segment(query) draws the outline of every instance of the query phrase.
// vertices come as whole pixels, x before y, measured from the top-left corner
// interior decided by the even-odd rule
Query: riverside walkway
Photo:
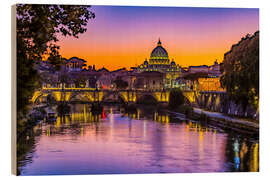
[[[193,108],[194,112],[199,114],[203,113],[210,117],[210,118],[214,118],[225,119],[227,121],[235,122],[241,124],[247,125],[255,128],[259,128],[259,123],[257,123],[245,120],[246,119],[237,118],[228,116],[218,112],[212,112],[208,111],[198,108]]]

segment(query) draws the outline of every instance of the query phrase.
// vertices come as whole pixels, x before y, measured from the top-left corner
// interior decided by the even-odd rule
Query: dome
[[[165,48],[162,47],[160,39],[157,44],[157,47],[153,49],[152,54],[151,52],[151,57],[150,57],[151,59],[158,58],[156,59],[162,58],[160,59],[165,58],[167,59],[168,58],[168,54]]]
[[[176,65],[174,59],[172,59],[171,64],[172,65]]]

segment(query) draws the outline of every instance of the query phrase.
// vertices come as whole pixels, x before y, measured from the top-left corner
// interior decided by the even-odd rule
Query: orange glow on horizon
[[[63,46],[62,44],[60,51],[63,57],[68,58],[68,59],[74,56],[81,58],[87,61],[87,65],[95,65],[97,69],[104,67],[110,70],[113,70],[125,67],[126,68],[134,67],[143,63],[146,58],[149,59],[151,52],[156,46],[156,42],[153,42],[150,46],[149,43],[131,44],[127,44],[126,47],[118,48],[118,50],[116,46],[103,47],[102,45],[98,45],[94,47],[89,48],[87,45],[77,46],[77,48],[73,46]],[[167,51],[169,55],[170,60],[174,59],[176,63],[183,67],[187,67],[193,65],[212,65],[217,58],[219,63],[223,61],[224,54],[229,51],[232,45],[237,43],[241,39],[241,35],[238,39],[236,38],[224,42],[219,45],[217,43],[215,48],[213,44],[201,44],[195,45],[191,43],[182,42],[183,45],[174,46],[174,43],[170,44],[170,43],[166,41],[162,41],[164,47]],[[74,39],[69,41],[74,42],[79,41],[79,39]]]

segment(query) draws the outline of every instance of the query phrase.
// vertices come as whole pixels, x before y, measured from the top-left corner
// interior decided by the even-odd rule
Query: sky
[[[198,8],[176,7],[159,7],[125,6],[93,6],[89,9],[94,12],[96,16],[95,19],[90,19],[87,26],[87,31],[83,34],[79,35],[78,39],[71,37],[59,37],[60,51],[63,57],[68,58],[75,56],[86,60],[88,65],[95,65],[96,69],[104,67],[110,70],[114,70],[124,67],[128,69],[143,63],[146,58],[149,59],[151,52],[156,46],[159,38],[161,39],[162,45],[167,51],[170,59],[174,59],[176,63],[183,67],[194,65],[212,65],[217,58],[218,63],[223,61],[224,53],[230,50],[231,46],[239,41],[247,34],[252,34],[259,29],[259,9],[243,8]]]

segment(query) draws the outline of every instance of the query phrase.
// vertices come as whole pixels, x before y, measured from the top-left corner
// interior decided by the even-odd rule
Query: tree
[[[80,87],[81,88],[86,86],[86,83],[89,78],[87,74],[85,74],[82,72],[77,72],[72,74],[73,78],[72,76],[73,82],[74,82],[76,87]]]
[[[169,108],[171,109],[175,109],[181,105],[184,104],[184,99],[185,101],[184,97],[185,98],[181,90],[179,89],[178,89],[174,88],[176,89],[172,89],[170,90],[169,99]]]
[[[59,53],[59,47],[56,43],[58,40],[59,35],[68,36],[72,36],[78,39],[78,35],[85,32],[88,20],[95,17],[94,13],[89,10],[91,6],[63,5],[42,5],[18,4],[16,7],[16,19],[17,61],[17,111],[20,116],[24,116],[27,112],[27,106],[34,90],[40,86],[38,82],[39,76],[38,71],[33,67],[46,57],[51,64],[52,64],[57,70],[62,59]]]
[[[58,73],[58,82],[62,84],[63,88],[66,84],[67,87],[69,85],[70,81],[72,81],[71,75],[66,71],[64,70],[60,71]]]
[[[231,50],[224,55],[223,74],[221,78],[221,83],[222,87],[226,88],[227,93],[231,99],[238,103],[242,104],[243,109],[245,111],[248,104],[252,105],[257,109],[259,105],[259,48],[259,30],[251,36],[249,34],[238,42],[238,44],[232,46]]]
[[[128,83],[120,78],[117,78],[114,82],[116,86],[117,89],[124,89],[128,87]]]

